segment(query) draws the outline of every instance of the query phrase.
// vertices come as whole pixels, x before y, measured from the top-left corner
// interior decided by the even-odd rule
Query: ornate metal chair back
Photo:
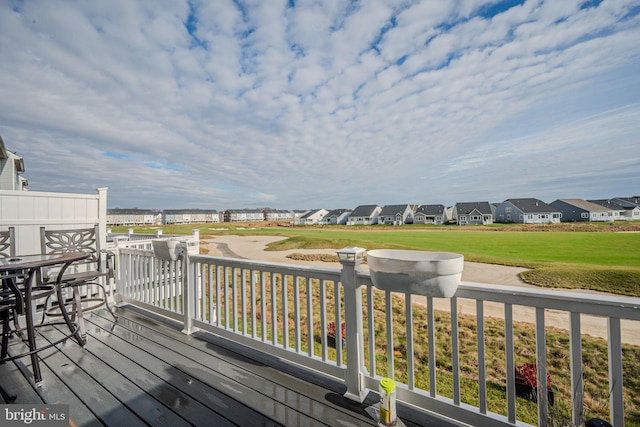
[[[91,228],[77,229],[53,230],[48,230],[44,227],[40,227],[41,243],[41,253],[46,254],[54,254],[79,251],[89,253],[89,257],[73,264],[68,270],[69,273],[91,271],[101,271],[101,257],[100,246],[98,236],[98,225]]]

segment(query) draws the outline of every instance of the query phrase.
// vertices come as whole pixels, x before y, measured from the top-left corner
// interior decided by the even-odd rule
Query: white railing
[[[612,425],[625,424],[626,397],[637,390],[625,390],[623,366],[639,362],[624,358],[622,331],[628,322],[640,321],[640,299],[633,298],[463,282],[450,300],[379,291],[372,286],[369,274],[360,269],[359,261],[343,262],[342,269],[313,267],[187,254],[175,261],[159,261],[151,251],[120,247],[118,259],[118,297],[122,303],[131,303],[183,322],[185,334],[201,329],[333,377],[346,385],[348,397],[361,400],[369,390],[377,390],[380,377],[389,376],[398,382],[398,401],[472,425],[501,426],[523,425],[521,409],[529,403],[516,398],[515,367],[525,359],[537,364],[537,383],[545,384],[549,357],[564,357],[549,352],[548,338],[560,336],[546,323],[546,318],[563,312],[567,325],[561,336],[567,336],[566,372],[552,372],[555,388],[556,409],[548,407],[548,390],[541,386],[537,391],[537,416],[533,422],[546,427],[564,404],[564,417],[576,425],[583,425],[586,416],[584,382],[588,377],[582,355],[582,325],[590,315],[604,320],[608,350],[606,363],[608,375],[604,393]],[[502,358],[487,360],[487,345],[499,345]],[[332,321],[335,326],[335,349],[331,348],[327,332]],[[461,324],[470,324],[476,332],[470,339]],[[476,395],[473,399],[465,395],[473,383]],[[528,330],[520,316],[528,316],[531,311]],[[339,338],[343,321],[346,328],[344,341]],[[493,343],[496,324],[499,331],[498,344]],[[532,332],[531,344],[525,341],[529,328]],[[437,351],[446,347],[446,361]],[[503,378],[496,378],[490,371],[502,372]],[[469,305],[475,313],[468,314]],[[471,343],[473,352],[466,350]]]
[[[192,229],[192,236],[180,235],[173,235],[163,234],[161,230],[157,230],[156,234],[144,234],[134,233],[133,229],[129,229],[128,233],[114,233],[107,229],[107,247],[112,250],[117,246],[124,248],[142,249],[147,250],[153,250],[153,240],[172,239],[179,239],[187,244],[189,255],[195,255],[199,254],[200,243],[199,233],[199,229]]]

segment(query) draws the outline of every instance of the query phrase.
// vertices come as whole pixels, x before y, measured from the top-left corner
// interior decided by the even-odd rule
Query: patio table
[[[27,338],[29,352],[3,358],[0,363],[27,356],[31,356],[32,369],[36,385],[40,385],[42,378],[37,353],[51,347],[72,337],[77,341],[79,345],[84,346],[85,342],[79,332],[78,325],[72,321],[65,307],[62,291],[62,278],[64,272],[73,262],[87,258],[90,254],[83,252],[67,252],[56,254],[41,254],[18,256],[6,258],[0,258],[0,272],[12,274],[22,274],[27,275],[20,287],[15,280],[3,280],[2,288],[10,288],[14,293],[19,305],[17,310],[25,314]],[[34,322],[33,291],[38,288],[37,280],[38,272],[42,267],[61,266],[55,281],[46,283],[57,295],[58,302],[64,322],[54,322],[45,324],[66,324],[69,329],[69,333],[61,339],[38,348],[36,344],[36,327]]]

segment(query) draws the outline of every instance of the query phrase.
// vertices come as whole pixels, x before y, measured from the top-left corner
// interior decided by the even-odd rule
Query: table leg
[[[79,287],[77,285],[73,290],[73,296],[75,303],[76,318],[75,321],[77,322],[80,335],[84,338],[86,337],[86,331],[83,312],[82,303]]]
[[[10,313],[10,309],[6,309],[1,313],[2,319],[2,341],[0,353],[0,360],[6,358],[8,353],[8,340],[10,336],[10,324],[9,319]]]
[[[61,313],[70,331],[76,331],[73,335],[80,346],[85,346],[85,341],[81,335],[79,328],[73,323],[66,309],[65,304],[64,298],[62,294],[62,286],[59,281],[56,285],[56,290],[58,298],[59,308],[60,306]]]
[[[33,317],[32,297],[31,293],[34,279],[35,279],[35,270],[30,270],[30,271],[25,284],[26,288],[25,295],[25,312],[28,342],[29,350],[32,352],[30,356],[32,365],[32,369],[36,386],[40,384],[42,380],[38,357],[36,344],[36,334]]]

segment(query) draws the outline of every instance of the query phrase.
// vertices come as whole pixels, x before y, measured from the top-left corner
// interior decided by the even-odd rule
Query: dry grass
[[[335,320],[335,302],[343,297],[339,292],[336,296],[333,282],[321,283],[313,278],[309,283],[303,278],[296,285],[291,277],[287,277],[284,286],[281,275],[262,274],[255,278],[256,305],[251,304],[251,275],[236,271],[236,284],[235,300],[232,286],[221,290],[221,302],[226,300],[229,307],[242,307],[241,290],[243,285],[248,299],[243,302],[247,320],[244,325],[239,314],[234,327],[250,335],[255,327],[256,337],[271,341],[276,332],[278,344],[284,345],[283,332],[286,320],[289,348],[296,348],[295,322],[296,292],[298,297],[301,351],[307,353],[311,342],[314,356],[323,357],[322,341],[326,332],[322,330],[320,316],[320,293],[326,296],[326,324]],[[607,340],[583,336],[582,344],[583,354],[585,406],[584,410],[586,418],[597,417],[609,419],[609,400]],[[504,321],[488,317],[485,322],[485,340],[488,410],[506,416],[506,386]],[[570,419],[571,403],[569,337],[566,331],[548,327],[546,333],[548,371],[552,377],[556,403],[551,412],[554,422]],[[458,315],[462,402],[479,406],[477,327],[474,316]],[[452,397],[452,361],[451,316],[449,312],[435,311],[434,322],[435,334],[437,393],[446,397]],[[623,360],[626,425],[640,425],[640,347],[623,345]],[[429,391],[428,317],[425,304],[414,303],[412,329],[414,341],[415,386],[421,389]],[[407,329],[404,312],[405,302],[401,296],[392,295],[394,377],[399,381],[407,383]],[[383,293],[376,290],[374,294],[374,330],[376,346],[376,374],[387,375],[386,309]],[[535,362],[535,329],[530,323],[515,323],[514,328],[516,364]],[[517,420],[537,424],[537,405],[518,397],[517,406]],[[219,314],[222,324],[233,328],[234,318],[230,309],[227,319],[223,310]],[[334,362],[337,357],[335,349],[327,348],[325,356]],[[309,314],[306,308],[312,306],[312,330],[306,327]],[[363,292],[364,306],[364,319],[368,317],[366,296]],[[365,359],[368,370],[368,349],[365,344]],[[285,315],[283,302],[286,293],[287,311]],[[367,344],[369,331],[365,328],[364,339]],[[344,309],[340,308],[340,316],[344,322]],[[272,313],[276,313],[275,330],[273,324]],[[252,313],[256,314],[256,323],[252,322]],[[228,278],[231,284],[231,273],[227,271]],[[346,351],[342,359],[346,362]]]

